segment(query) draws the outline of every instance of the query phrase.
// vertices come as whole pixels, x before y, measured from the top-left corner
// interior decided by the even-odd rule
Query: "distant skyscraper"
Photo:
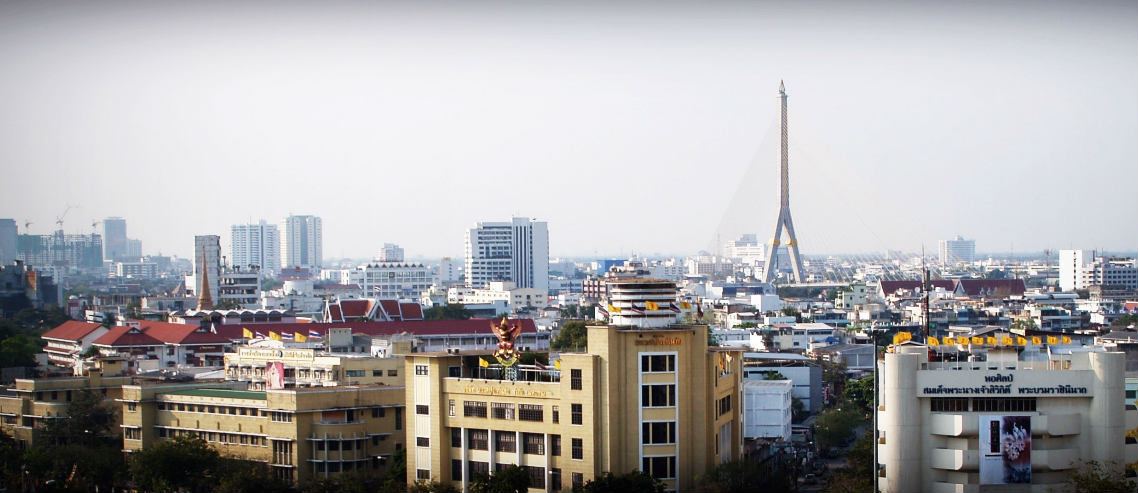
[[[113,261],[126,259],[128,255],[127,250],[127,228],[125,219],[118,217],[108,217],[103,220],[103,229],[104,259]]]
[[[17,242],[18,229],[16,223],[13,219],[0,219],[0,265],[5,265],[10,263],[16,259],[18,255]]]
[[[231,265],[235,267],[246,268],[251,265],[259,266],[262,277],[274,277],[281,270],[281,239],[278,226],[274,224],[269,224],[263,220],[256,224],[240,224],[231,226]]]
[[[975,260],[975,240],[965,240],[962,236],[958,235],[954,239],[948,240],[941,240],[939,243],[939,261],[942,266],[948,266],[953,265],[959,262],[969,263]]]
[[[322,267],[322,225],[321,218],[314,216],[290,216],[283,221],[283,237],[281,241],[281,256],[283,267],[301,267],[315,270]]]
[[[465,248],[466,285],[473,288],[484,288],[492,281],[513,281],[517,287],[537,289],[548,292],[549,244],[547,223],[532,221],[526,218],[513,218],[511,222],[481,222],[467,232]]]
[[[805,273],[799,251],[795,232],[789,208],[788,150],[787,95],[783,84],[780,80],[779,95],[781,102],[781,137],[780,154],[781,158],[780,209],[770,247],[766,252],[763,276],[764,282],[774,282],[777,261],[776,254],[779,246],[783,228],[785,227],[788,238],[786,245],[790,258],[794,279],[798,283],[805,282]]]
[[[210,290],[210,298],[214,300],[218,299],[218,285],[221,275],[220,235],[197,235],[195,239],[194,252],[195,250],[194,275],[193,282],[190,286],[197,296],[201,296],[200,288],[203,267],[207,273],[207,279]]]
[[[395,244],[389,243],[385,243],[380,250],[377,260],[381,262],[404,262],[404,249]]]

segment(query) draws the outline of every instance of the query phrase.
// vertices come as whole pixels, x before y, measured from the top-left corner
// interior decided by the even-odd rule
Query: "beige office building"
[[[1068,476],[1080,466],[1079,461],[1098,461],[1119,468],[1138,460],[1138,445],[1125,435],[1138,424],[1136,413],[1124,403],[1124,353],[1091,348],[1060,349],[1043,347],[993,347],[985,351],[973,348],[973,361],[952,361],[953,348],[937,348],[947,361],[929,361],[929,347],[908,342],[897,346],[880,363],[878,423],[879,489],[887,493],[1007,492],[1040,493],[1064,489]]]
[[[124,375],[126,361],[116,358],[106,358],[96,361],[93,367],[80,369],[84,374],[80,376],[38,378],[34,379],[16,379],[13,386],[0,389],[0,430],[12,436],[25,447],[34,446],[41,427],[49,420],[66,419],[71,402],[81,392],[90,391],[102,395],[107,403],[111,403],[121,396],[122,385],[131,383],[132,377]]]
[[[225,378],[229,380],[245,382],[250,390],[263,390],[269,387],[269,364],[281,363],[283,373],[283,384],[284,388],[303,387],[317,387],[350,384],[355,385],[384,385],[403,386],[404,379],[401,373],[403,366],[403,356],[375,357],[369,354],[327,352],[311,348],[284,348],[243,346],[235,352],[224,354]],[[410,353],[410,342],[395,342],[391,348],[397,353]]]
[[[502,370],[496,364],[481,368],[479,359],[495,363],[489,353],[419,353],[406,356],[408,423],[407,480],[432,480],[451,483],[467,492],[473,475],[491,472],[513,463],[529,472],[531,491],[567,491],[605,472],[622,473],[641,469],[661,479],[671,491],[691,490],[697,478],[722,462],[740,458],[742,446],[740,412],[742,351],[730,348],[708,348],[706,325],[672,325],[665,327],[593,326],[588,328],[588,353],[560,354],[560,370],[522,367],[516,381],[501,378]]]
[[[204,439],[224,455],[267,463],[277,477],[293,482],[344,473],[371,475],[382,474],[395,450],[403,447],[403,388],[388,386],[344,386],[257,391],[242,390],[243,382],[206,384],[198,383],[124,386],[122,390],[122,423],[124,450],[129,452],[150,447],[157,441],[183,435],[195,435]]]

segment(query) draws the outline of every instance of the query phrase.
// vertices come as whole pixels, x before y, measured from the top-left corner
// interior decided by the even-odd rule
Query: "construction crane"
[[[92,234],[95,234],[97,231],[97,226],[103,221],[98,220],[94,220],[91,224],[92,230]]]
[[[63,231],[63,220],[69,211],[75,207],[69,204],[68,204],[65,209],[61,215],[57,216],[56,222],[59,231]]]
[[[25,219],[24,224],[25,228],[24,233],[25,235],[30,234],[30,225],[34,223],[27,219]]]

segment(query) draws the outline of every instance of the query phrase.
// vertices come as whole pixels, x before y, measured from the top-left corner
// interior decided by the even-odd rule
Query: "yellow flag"
[[[482,367],[487,367],[489,366],[489,362],[488,362],[479,356],[479,366]]]
[[[929,336],[927,342],[928,346],[939,346],[940,344],[936,337],[932,336]]]
[[[306,342],[307,338],[308,337],[304,334],[300,332],[294,332],[294,337],[296,342]]]
[[[986,344],[991,345],[997,345],[998,341],[996,337],[992,336],[986,336],[985,339],[986,340]]]
[[[608,311],[611,313],[621,313],[622,309],[611,304],[609,304],[608,307]]]
[[[955,343],[954,337],[946,336],[942,338],[941,342],[945,345],[954,345]]]
[[[685,310],[690,309],[691,309],[691,303],[686,301],[682,301],[680,304],[681,308]]]
[[[1063,344],[1070,344],[1072,343],[1072,339],[1068,336],[1062,336],[1062,340],[1061,338]]]
[[[273,331],[269,331],[269,336],[271,340],[281,341],[282,339],[279,333]]]
[[[1028,340],[1023,337],[1017,337],[1016,340],[1016,344],[1019,345],[1027,345],[1027,341]]]
[[[1010,345],[1014,344],[1014,343],[1013,339],[1009,336],[1001,336],[1001,344],[1004,345]]]
[[[1032,336],[1031,339],[1031,344],[1038,345],[1042,344],[1042,339],[1038,336]]]
[[[659,305],[656,303],[651,301],[647,301],[646,304],[646,309],[651,310],[659,310]]]
[[[971,339],[971,343],[974,344],[980,345],[984,344],[984,338],[980,336],[972,336]]]
[[[1050,345],[1054,345],[1059,343],[1059,339],[1057,337],[1053,336],[1047,336],[1047,343]]]
[[[243,338],[247,339],[251,339],[255,336],[254,335],[252,331],[248,329],[243,327]]]
[[[561,370],[561,360],[557,360],[554,365],[557,370]]]

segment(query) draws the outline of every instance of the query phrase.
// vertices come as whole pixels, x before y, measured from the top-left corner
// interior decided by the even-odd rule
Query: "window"
[[[372,372],[372,376],[375,377],[382,377],[383,375],[383,370],[373,370]]]
[[[427,405],[416,405],[416,414],[421,415],[429,415],[429,406]]]
[[[402,414],[403,408],[395,408],[394,412],[395,430],[402,430]]]
[[[428,375],[428,365],[415,365],[415,375],[419,376]]]
[[[523,453],[527,454],[542,455],[545,453],[545,443],[543,434],[529,433],[523,433]]]
[[[544,420],[543,413],[543,405],[527,404],[519,404],[518,409],[518,419],[524,421],[542,422]]]
[[[469,473],[471,478],[474,478],[480,475],[489,475],[489,466],[488,462],[474,461],[469,461],[468,463]]]
[[[550,452],[552,456],[561,456],[561,435],[550,435]]]
[[[574,491],[575,491],[583,487],[584,482],[583,479],[583,473],[575,472],[571,474],[572,480],[572,487]]]
[[[524,469],[529,479],[529,487],[532,488],[545,489],[545,468],[536,466],[524,466]]]
[[[461,447],[461,428],[450,428],[451,432],[451,447]]]
[[[487,409],[486,402],[478,401],[464,401],[464,417],[480,417],[484,418],[487,417]]]
[[[451,479],[454,481],[458,481],[462,480],[462,460],[456,459],[452,459],[451,468]]]
[[[967,412],[969,408],[969,398],[932,398],[930,400],[931,412]]]
[[[557,491],[561,491],[561,468],[557,467],[550,469],[550,490]]]
[[[676,456],[664,456],[662,457],[644,457],[642,463],[643,467],[643,471],[658,479],[666,479],[675,478],[676,464]]]
[[[571,447],[572,459],[579,460],[583,460],[583,439],[579,438],[572,438],[571,443]]]
[[[553,406],[552,407],[552,422],[555,424],[559,423],[559,406],[555,405]]]
[[[641,372],[675,372],[675,355],[641,355]]]
[[[495,431],[495,451],[502,452],[516,452],[516,436],[514,432]]]
[[[449,366],[448,369],[448,376],[457,378],[461,376],[461,366]]]
[[[290,413],[271,411],[273,412],[269,412],[271,421],[276,422],[292,422],[292,416]]]
[[[416,476],[418,480],[429,481],[431,480],[431,475],[429,469],[416,469]]]
[[[366,377],[366,370],[346,370],[344,374],[348,377]]]
[[[583,413],[582,404],[578,404],[574,403],[576,404],[571,404],[571,423],[574,425],[583,425]]]
[[[972,412],[1013,412],[1036,411],[1036,398],[972,398]]]
[[[468,448],[472,450],[488,450],[488,430],[472,430],[468,430]]]
[[[130,440],[141,440],[141,430],[138,428],[124,428],[124,438]]]
[[[505,403],[499,403],[491,403],[491,416],[495,419],[500,419],[513,420],[515,417],[515,409],[513,404]]]
[[[429,437],[416,437],[416,446],[421,447],[430,447],[430,442]]]
[[[137,410],[137,402],[128,402],[127,405],[127,410],[130,412],[136,412]]]
[[[718,411],[718,415],[716,416],[721,416],[730,412],[732,408],[731,395],[727,395],[717,401]]]
[[[398,376],[398,370],[394,369],[391,369],[387,370],[387,376],[389,377],[393,377]]]
[[[673,420],[666,422],[646,422],[642,424],[642,436],[643,444],[669,444],[676,443],[676,424]]]
[[[642,386],[642,407],[670,407],[675,406],[675,384],[650,384]]]
[[[160,438],[166,438],[167,436],[167,429],[163,428],[157,428],[157,436]]]
[[[571,369],[571,390],[580,390],[583,388],[582,381],[582,370],[578,369]]]

